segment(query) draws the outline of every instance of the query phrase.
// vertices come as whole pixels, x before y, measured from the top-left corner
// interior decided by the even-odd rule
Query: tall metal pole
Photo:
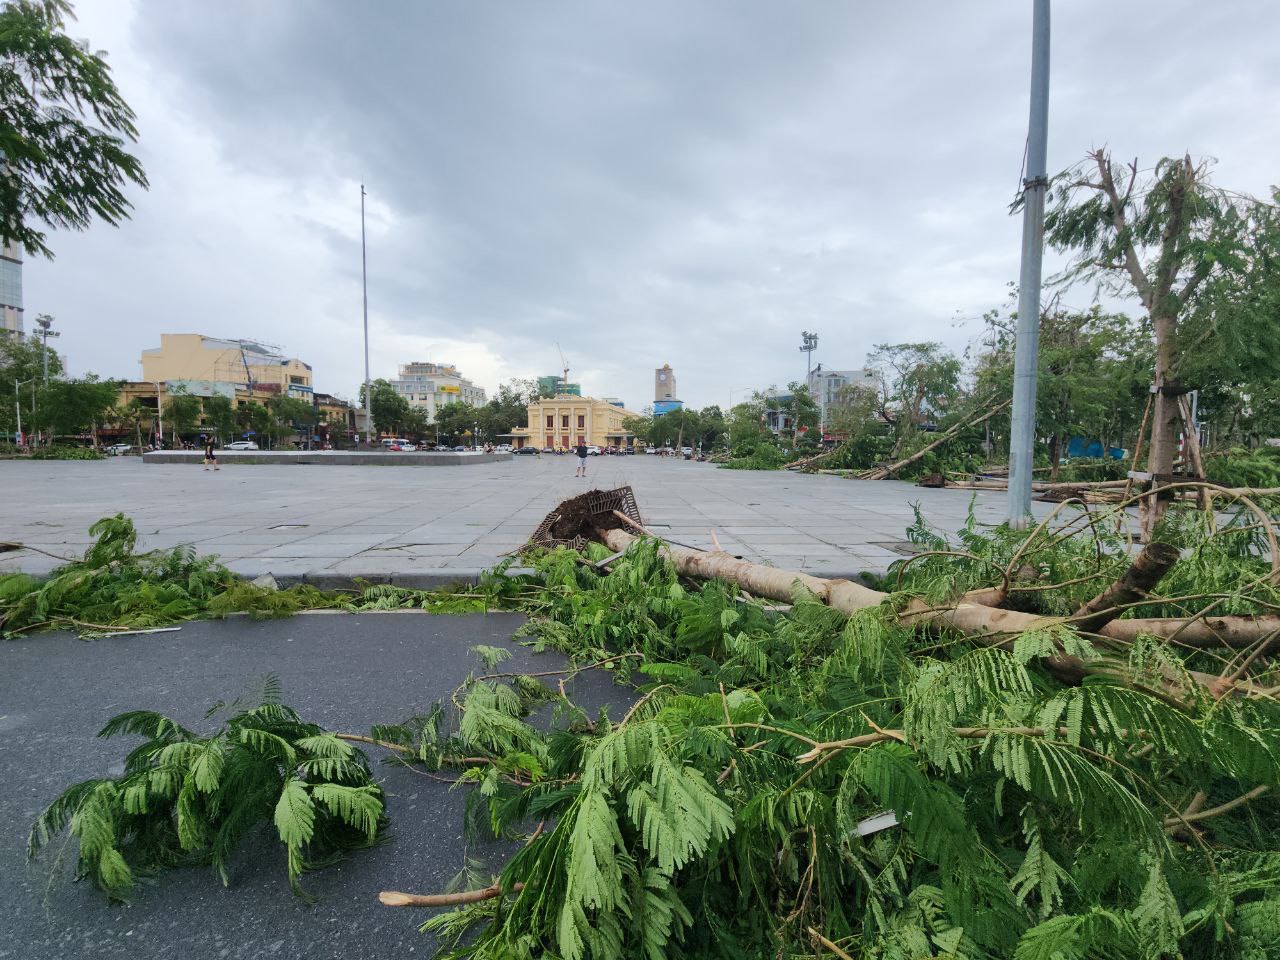
[[[1034,450],[1041,278],[1044,232],[1044,210],[1047,185],[1046,166],[1050,44],[1050,0],[1034,0],[1031,86],[1026,170],[1023,185],[1023,224],[1010,451],[1010,470],[1008,490],[1008,524],[1014,530],[1024,530],[1030,516]]]
[[[371,440],[372,431],[371,402],[371,392],[368,327],[367,268],[365,219],[365,188],[362,182],[361,187],[361,223],[362,269],[363,322],[364,342],[364,364],[365,368],[364,387],[365,435],[366,443]]]

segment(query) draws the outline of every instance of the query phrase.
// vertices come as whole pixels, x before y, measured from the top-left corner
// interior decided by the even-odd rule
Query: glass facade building
[[[0,330],[9,335],[23,333],[23,313],[22,262],[15,247],[6,246],[0,254]]]

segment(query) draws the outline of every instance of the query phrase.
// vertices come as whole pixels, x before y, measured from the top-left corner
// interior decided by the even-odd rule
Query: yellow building
[[[248,340],[228,340],[208,337],[198,334],[161,334],[161,347],[142,351],[143,379],[153,381],[201,381],[240,384],[249,387],[273,387],[295,397],[309,400],[313,391],[311,366],[295,358],[288,358],[271,347]]]
[[[625,409],[619,402],[559,393],[556,397],[541,399],[528,405],[528,426],[513,429],[511,436],[514,447],[533,446],[548,450],[571,448],[579,444],[628,448],[634,446],[635,436],[624,428],[624,419],[639,415]]]

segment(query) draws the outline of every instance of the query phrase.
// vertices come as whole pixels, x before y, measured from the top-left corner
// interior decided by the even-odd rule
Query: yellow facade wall
[[[579,442],[599,446],[628,446],[634,442],[634,436],[624,429],[623,421],[638,414],[594,398],[563,394],[555,397],[542,399],[528,405],[528,424],[512,431],[513,445],[518,448],[528,445],[544,449],[561,449],[575,447]]]
[[[235,383],[276,384],[285,392],[310,393],[313,388],[311,366],[295,358],[285,358],[240,347],[236,342],[207,337],[199,334],[161,334],[161,348],[144,350],[141,356],[144,380],[158,381],[183,380],[213,381]]]

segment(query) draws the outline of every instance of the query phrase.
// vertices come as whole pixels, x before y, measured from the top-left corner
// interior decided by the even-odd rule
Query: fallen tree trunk
[[[1126,605],[1145,598],[1148,594],[1180,558],[1180,550],[1172,545],[1157,541],[1145,545],[1120,579],[1075,611],[1071,618],[1076,629],[1094,634],[1116,618]]]
[[[891,595],[848,580],[833,580],[758,564],[726,555],[663,543],[662,548],[680,574],[696,578],[726,580],[759,597],[790,602],[798,586],[833,608],[849,616],[884,603]],[[976,592],[950,604],[935,606],[916,598],[897,613],[902,624],[949,628],[983,645],[1007,646],[1029,631],[1073,626],[1067,619],[996,608],[971,599],[982,594]],[[1046,665],[1065,682],[1078,683],[1085,675],[1122,676],[1124,665],[1106,660],[1089,660],[1061,654],[1045,658]],[[1160,637],[1159,629],[1170,635],[1195,625],[1188,620],[1112,620],[1097,632],[1102,636],[1117,640],[1127,635],[1131,639],[1143,634]],[[1250,646],[1280,628],[1280,617],[1242,618],[1231,637],[1232,645]],[[1187,678],[1215,699],[1230,691],[1257,693],[1252,684],[1194,671],[1187,671]],[[622,551],[639,538],[619,529],[597,530],[598,537],[614,552]],[[1182,702],[1187,692],[1176,677],[1169,676],[1161,694]],[[1127,625],[1119,636],[1113,636],[1113,627]]]
[[[1010,405],[1011,401],[1005,401],[976,419],[955,424],[934,441],[912,455],[887,466],[870,470],[859,475],[859,479],[876,480],[885,479],[924,457],[929,452],[956,436],[961,430],[981,424],[1002,411]]]

